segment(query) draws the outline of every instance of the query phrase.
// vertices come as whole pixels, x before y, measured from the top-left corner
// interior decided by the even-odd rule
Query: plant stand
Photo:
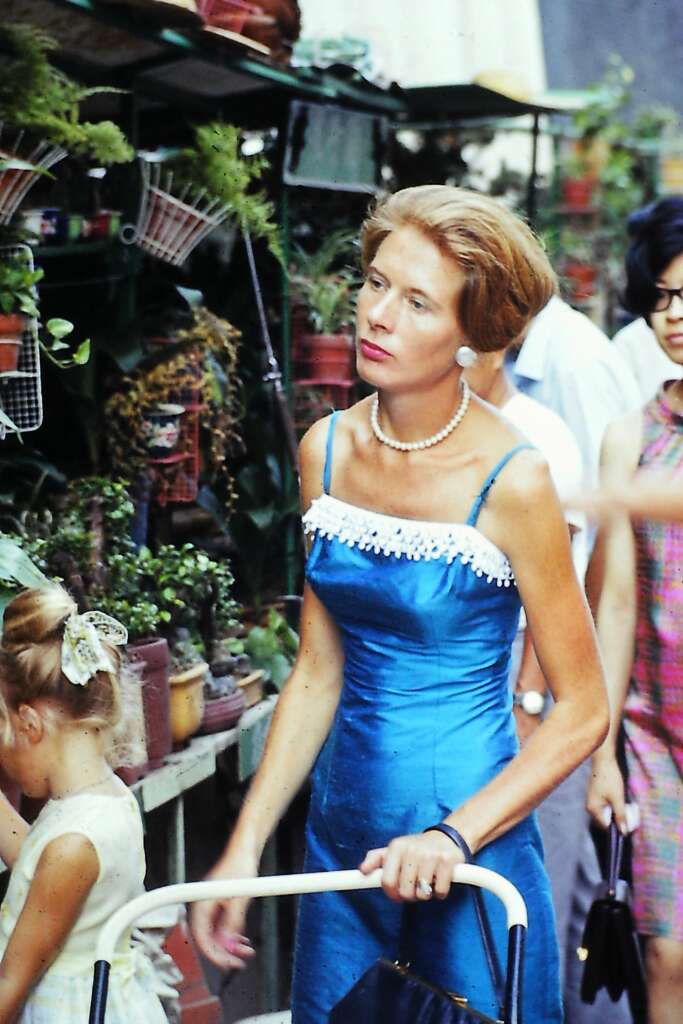
[[[162,168],[160,164],[142,160],[141,167],[143,186],[140,209],[136,227],[124,229],[124,241],[133,242],[150,254],[174,266],[181,265],[200,242],[226,219],[230,211],[229,206],[220,204],[218,200],[207,200],[203,190],[190,198],[190,188],[185,188],[178,197],[171,193],[173,175],[168,171],[164,184],[165,188],[160,186]]]
[[[43,414],[37,321],[26,316],[22,338],[22,345],[16,370],[0,373],[0,408],[13,422],[21,433],[38,429],[42,425]],[[31,249],[25,245],[0,247],[0,260],[20,256],[29,268],[33,271],[33,257]],[[0,422],[0,440],[4,439],[6,432],[5,426]]]

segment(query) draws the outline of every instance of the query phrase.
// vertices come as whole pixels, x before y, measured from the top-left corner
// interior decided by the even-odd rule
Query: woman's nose
[[[385,293],[379,296],[376,296],[374,301],[369,305],[367,314],[369,323],[373,327],[388,330],[392,330],[395,317],[395,304],[394,300],[390,294]]]
[[[673,320],[677,320],[683,317],[683,288],[678,293],[672,296],[672,300],[668,309],[668,317]]]

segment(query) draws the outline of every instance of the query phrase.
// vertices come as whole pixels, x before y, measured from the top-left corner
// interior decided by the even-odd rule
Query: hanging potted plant
[[[8,57],[0,67],[0,120],[16,129],[26,130],[40,138],[77,156],[83,156],[105,165],[131,161],[134,152],[119,127],[108,119],[96,123],[79,121],[79,105],[95,93],[121,91],[105,87],[85,88],[51,64],[47,56],[59,45],[50,36],[27,24],[5,24],[0,27],[0,43]]]
[[[230,216],[237,226],[254,236],[266,239],[272,252],[279,259],[281,255],[277,228],[272,219],[274,207],[262,191],[254,191],[252,187],[269,165],[263,157],[244,158],[240,153],[241,138],[239,129],[232,125],[216,122],[195,129],[195,146],[186,149],[164,165],[165,179],[160,164],[142,163],[143,193],[135,239],[143,249],[173,265],[181,265],[200,241]]]
[[[26,318],[38,318],[38,310],[36,302],[35,285],[43,276],[42,269],[33,270],[20,255],[11,255],[0,258],[0,372],[12,372],[17,370]]]

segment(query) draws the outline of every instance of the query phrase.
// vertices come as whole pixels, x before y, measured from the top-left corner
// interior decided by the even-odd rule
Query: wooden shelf
[[[215,774],[217,756],[232,747],[237,747],[240,783],[251,776],[255,770],[260,759],[266,734],[278,699],[273,694],[244,712],[235,727],[225,731],[193,738],[185,749],[170,754],[163,765],[131,786],[131,791],[135,793],[142,811],[146,813],[174,800],[196,785]]]

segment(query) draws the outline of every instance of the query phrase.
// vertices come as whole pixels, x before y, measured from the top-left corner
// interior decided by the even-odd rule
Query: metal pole
[[[538,142],[540,131],[539,114],[535,113],[533,118],[531,167],[528,184],[527,197],[527,218],[530,225],[534,226],[537,214],[537,196],[536,192],[537,180],[537,168]]]
[[[264,383],[272,384],[285,435],[285,440],[291,464],[298,477],[299,471],[298,448],[293,419],[283,384],[282,372],[272,347],[259,280],[257,274],[250,234],[244,227],[242,231],[245,243],[260,327],[262,340],[266,353],[268,369],[263,378]]]

